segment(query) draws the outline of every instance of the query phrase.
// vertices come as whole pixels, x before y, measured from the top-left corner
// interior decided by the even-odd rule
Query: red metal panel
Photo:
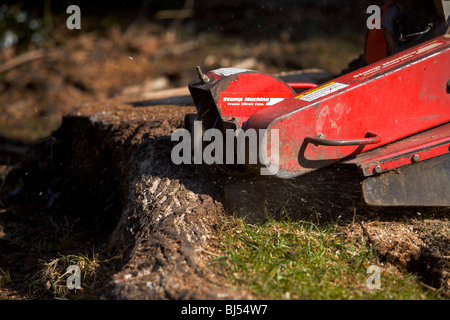
[[[272,76],[262,73],[250,72],[248,73],[242,73],[237,75],[229,82],[227,87],[219,87],[220,91],[213,96],[217,99],[216,104],[223,120],[229,120],[229,118],[239,118],[239,123],[245,122],[248,118],[256,112],[262,109],[280,102],[295,95],[295,91],[284,82]],[[213,89],[217,91],[218,88]]]
[[[295,97],[259,111],[248,120],[244,128],[278,129],[280,138],[280,152],[278,177],[289,177],[300,175],[343,159],[384,145],[450,121],[450,97],[446,90],[447,82],[450,78],[450,40],[447,35],[440,37],[338,78],[317,88],[303,92]],[[316,146],[305,143],[305,137],[314,137],[319,134],[326,139],[363,139],[368,131],[381,136],[381,143],[358,146]],[[271,160],[276,163],[277,159],[274,156]]]
[[[359,166],[364,176],[371,176],[375,174],[379,174],[393,169],[412,164],[438,156],[449,153],[450,149],[450,122],[443,125],[426,131],[383,147],[364,153],[350,160],[342,162],[346,164],[354,164]]]

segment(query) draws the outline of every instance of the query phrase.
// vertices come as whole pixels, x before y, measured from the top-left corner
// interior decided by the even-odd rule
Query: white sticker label
[[[442,45],[442,43],[436,42],[438,43],[433,43],[429,45],[422,47],[417,50],[417,54],[427,51],[438,46]]]
[[[276,104],[284,100],[284,98],[270,98],[270,99],[267,103],[266,105],[268,106]]]
[[[219,102],[221,108],[232,106],[242,106],[249,107],[253,106],[258,107],[262,107],[274,105],[282,101],[286,98],[290,96],[289,94],[282,94],[272,93],[268,95],[262,95],[259,93],[235,93],[229,94],[221,92]]]
[[[349,86],[348,84],[339,83],[335,82],[332,82],[316,88],[312,90],[309,90],[307,93],[296,96],[295,98],[309,102],[313,101],[317,99],[325,96],[332,93]]]
[[[214,73],[221,76],[230,76],[234,74],[246,72],[251,71],[247,69],[237,68],[221,68],[211,71]]]
[[[365,77],[370,75],[376,72],[380,72],[382,70],[393,66],[413,57],[414,56],[430,50],[443,44],[442,42],[433,42],[433,43],[422,46],[417,50],[401,55],[395,59],[391,59],[386,62],[382,63],[382,64],[370,69],[357,74],[352,77],[354,78]]]

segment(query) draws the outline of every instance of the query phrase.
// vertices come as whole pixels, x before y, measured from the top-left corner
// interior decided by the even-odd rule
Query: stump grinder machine
[[[362,193],[365,203],[375,206],[450,206],[450,34],[449,23],[450,1],[417,0],[387,1],[381,9],[381,29],[366,29],[363,66],[322,83],[288,82],[279,77],[252,70],[233,68],[221,68],[204,73],[197,67],[198,77],[188,85],[198,113],[186,116],[186,127],[192,130],[194,121],[201,121],[203,131],[214,128],[224,132],[229,128],[245,133],[253,128],[258,134],[258,141],[266,141],[258,150],[258,164],[249,163],[247,153],[243,166],[232,162],[213,164],[226,174],[255,173],[254,168],[268,167],[276,178],[292,179],[338,163],[344,166],[352,166],[360,173]],[[277,132],[276,141],[270,133],[273,129]]]

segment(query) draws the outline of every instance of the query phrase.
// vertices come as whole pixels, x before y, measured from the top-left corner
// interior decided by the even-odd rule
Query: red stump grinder
[[[278,77],[251,70],[232,68],[217,69],[204,73],[197,67],[198,78],[189,84],[189,89],[197,108],[197,114],[187,117],[187,127],[192,129],[194,121],[201,121],[202,134],[208,129],[217,129],[225,135],[228,128],[244,134],[253,130],[258,136],[258,157],[257,163],[250,161],[250,144],[246,146],[244,163],[234,163],[233,158],[214,164],[227,174],[252,172],[261,173],[263,168],[279,179],[298,179],[320,169],[337,164],[357,168],[361,178],[362,195],[367,204],[375,206],[450,206],[450,63],[449,0],[437,1],[389,1],[382,7],[381,28],[366,30],[365,66],[323,83],[289,83]],[[426,8],[419,10],[410,3]]]

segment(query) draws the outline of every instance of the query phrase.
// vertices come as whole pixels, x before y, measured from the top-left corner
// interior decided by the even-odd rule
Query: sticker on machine
[[[236,74],[251,71],[247,69],[237,68],[220,68],[212,71],[212,73],[216,74],[220,76],[230,76]]]
[[[298,95],[294,98],[305,101],[310,102],[325,96],[332,93],[349,86],[350,85],[336,82],[331,82],[324,85],[318,87],[314,89],[310,90],[303,94]]]
[[[274,105],[286,99],[287,98],[292,97],[292,93],[240,93],[220,92],[218,101],[217,102],[219,107],[222,111],[222,115],[245,116],[243,115],[249,116],[261,109]]]
[[[219,104],[222,106],[269,106],[273,105],[282,101],[290,95],[287,94],[267,94],[261,93],[263,94],[253,93],[224,93],[220,92]]]

